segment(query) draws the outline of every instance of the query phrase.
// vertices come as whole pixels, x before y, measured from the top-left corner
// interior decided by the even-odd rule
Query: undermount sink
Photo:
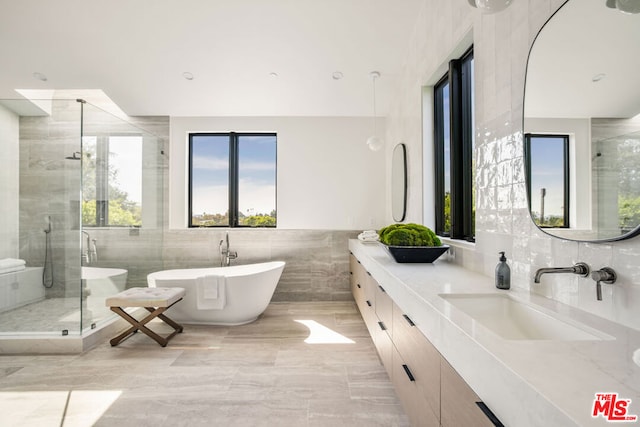
[[[477,294],[461,293],[457,294],[438,294],[446,301],[468,315],[473,319],[502,338],[508,340],[540,340],[573,341],[605,340],[614,338],[608,335],[584,325],[575,325],[560,319],[552,314],[519,301],[508,295],[495,293]]]

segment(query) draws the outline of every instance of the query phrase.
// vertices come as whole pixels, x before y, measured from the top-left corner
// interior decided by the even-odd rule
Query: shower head
[[[75,152],[73,152],[72,156],[68,156],[64,158],[66,159],[71,160],[80,160],[82,159],[81,154],[81,152],[77,151]]]

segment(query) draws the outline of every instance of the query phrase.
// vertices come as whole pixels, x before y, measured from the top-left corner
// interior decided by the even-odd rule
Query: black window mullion
[[[472,100],[473,78],[471,67],[471,63],[473,59],[473,54],[471,50],[463,56],[461,62],[461,95],[460,99],[461,103],[460,107],[461,113],[461,130],[462,132],[460,141],[461,161],[462,200],[463,204],[462,209],[463,214],[461,219],[462,225],[462,238],[470,241],[474,241],[474,221],[473,174],[472,174],[474,166],[473,161],[473,104]]]
[[[238,227],[238,134],[234,132],[230,133],[229,160],[229,227]]]
[[[452,60],[449,64],[449,71],[448,75],[450,96],[450,107],[449,111],[451,124],[450,133],[451,173],[451,191],[450,195],[451,225],[450,237],[456,239],[460,239],[464,237],[464,186],[461,177],[464,172],[464,157],[462,149],[463,128],[459,125],[462,121],[463,113],[462,107],[463,103],[462,96],[463,89],[461,84],[462,64],[461,60]]]
[[[193,218],[193,139],[196,134],[189,134],[188,153],[188,159],[189,163],[188,172],[188,227],[194,227]]]
[[[570,164],[569,157],[570,159],[569,146],[569,135],[563,135],[563,148],[564,158],[563,160],[564,166],[564,223],[565,227],[569,227],[570,197]]]
[[[444,133],[444,114],[448,114],[448,111],[444,111],[443,87],[446,83],[446,78],[436,84],[434,94],[434,120],[436,125],[434,127],[434,138],[435,142],[434,153],[435,197],[436,203],[435,221],[436,231],[438,235],[445,235],[445,214],[444,207],[445,203],[444,162],[444,141],[445,137]]]

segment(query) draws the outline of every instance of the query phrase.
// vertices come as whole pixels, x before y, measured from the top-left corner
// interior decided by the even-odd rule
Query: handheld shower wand
[[[42,283],[45,288],[51,288],[53,285],[53,269],[51,249],[51,230],[52,232],[51,217],[46,215],[47,227],[43,230],[45,233],[45,253],[44,266],[42,276]]]

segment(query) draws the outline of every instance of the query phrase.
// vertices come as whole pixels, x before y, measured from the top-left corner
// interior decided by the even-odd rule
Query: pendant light
[[[507,8],[511,4],[513,0],[468,0],[469,4],[474,7],[478,8],[481,12],[489,14],[499,12]]]
[[[375,88],[376,79],[380,77],[380,72],[376,71],[372,71],[370,74],[371,79],[372,77],[373,91],[373,135],[368,138],[366,142],[370,150],[375,151],[379,151],[383,147],[384,143],[383,139],[378,136],[376,122],[377,118],[376,109],[376,86]]]

